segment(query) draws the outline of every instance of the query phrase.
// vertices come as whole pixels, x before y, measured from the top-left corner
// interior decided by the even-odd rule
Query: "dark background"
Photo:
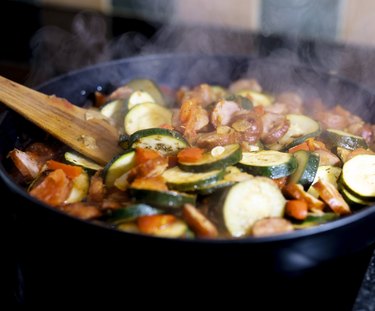
[[[0,52],[0,74],[21,83],[34,87],[51,78],[69,71],[100,62],[133,55],[170,52],[196,52],[198,47],[191,43],[195,40],[209,41],[213,44],[197,51],[207,53],[235,53],[263,57],[274,57],[287,58],[335,73],[353,80],[375,91],[375,76],[373,66],[375,53],[372,49],[329,42],[305,40],[297,38],[274,36],[264,36],[256,33],[232,32],[216,28],[186,27],[179,25],[168,27],[159,23],[124,17],[108,16],[93,12],[78,12],[71,10],[48,7],[38,7],[21,2],[1,1],[0,8],[0,33],[2,41]],[[323,303],[321,311],[333,307],[337,310],[374,310],[373,262],[369,265],[374,246],[364,251],[339,260],[321,268],[320,272],[298,280],[298,282],[324,283],[324,290],[331,291],[322,297],[338,297],[334,307]],[[5,238],[2,252],[5,260],[2,271],[4,302],[17,305],[22,303],[22,290],[19,283],[22,278],[17,271],[17,247],[13,239],[17,234],[12,225],[14,220],[10,208],[4,208],[2,226]],[[77,27],[77,13],[85,23],[87,33],[80,33]],[[102,33],[95,37],[90,36],[97,28],[98,22]],[[42,36],[51,33],[58,36],[52,39]],[[186,37],[187,41],[176,41],[175,37]],[[9,197],[10,205],[16,204],[13,197]],[[310,285],[307,289],[311,290],[315,287]],[[5,198],[11,195],[5,192]],[[2,187],[2,193],[7,191]],[[313,292],[312,296],[319,295]]]

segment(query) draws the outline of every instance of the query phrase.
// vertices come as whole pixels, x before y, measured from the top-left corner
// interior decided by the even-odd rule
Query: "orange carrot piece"
[[[164,227],[168,226],[176,221],[176,217],[174,215],[166,214],[161,214],[163,215],[157,214],[159,215],[149,215],[138,217],[137,222],[138,227],[141,233],[152,234],[156,233]]]
[[[49,160],[46,162],[48,169],[53,170],[62,169],[68,178],[73,179],[77,177],[83,172],[83,168],[79,166],[70,165],[66,164],[53,160]]]
[[[30,191],[31,195],[46,203],[52,206],[57,206],[63,203],[67,198],[70,193],[72,186],[71,182],[70,182],[65,173],[62,169],[57,169],[52,171],[49,175],[45,177],[43,181]]]
[[[302,150],[310,151],[310,150],[309,146],[307,142],[303,142],[303,143],[297,145],[293,147],[289,148],[288,152],[291,153],[293,153],[297,151]]]
[[[166,191],[169,189],[168,188],[163,177],[159,175],[160,176],[150,177],[145,177],[137,178],[132,182],[130,187],[133,188],[140,189],[155,190]]]
[[[177,155],[178,160],[182,162],[187,162],[191,163],[192,162],[196,162],[202,158],[204,151],[203,149],[195,147],[189,147],[191,148],[186,148],[180,151]]]
[[[285,210],[286,214],[291,217],[299,220],[303,220],[307,218],[308,212],[308,205],[306,201],[302,200],[290,200],[286,202]]]
[[[143,148],[136,148],[136,153],[135,158],[136,164],[140,164],[145,162],[148,160],[157,158],[161,157],[161,154],[155,150],[151,149]]]

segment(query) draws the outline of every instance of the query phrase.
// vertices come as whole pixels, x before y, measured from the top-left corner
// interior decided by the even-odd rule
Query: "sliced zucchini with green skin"
[[[271,150],[264,150],[257,152],[243,152],[242,156],[242,160],[238,164],[238,166],[247,172],[253,175],[260,176],[265,176],[274,179],[283,177],[291,175],[297,168],[297,161],[292,154]]]
[[[202,195],[206,195],[211,194],[219,190],[221,190],[229,187],[234,185],[235,183],[254,178],[254,176],[240,170],[238,167],[234,166],[229,166],[225,168],[225,174],[223,178],[217,182],[214,183],[207,186],[201,187],[197,190],[198,193]]]
[[[226,101],[232,101],[238,104],[242,109],[251,110],[254,106],[252,102],[246,97],[239,95],[230,95],[225,98]]]
[[[102,166],[91,160],[77,153],[73,152],[65,152],[64,157],[66,161],[70,163],[75,165],[80,166],[86,169],[95,171],[103,169],[103,166]]]
[[[143,148],[155,150],[159,152],[163,155],[175,155],[181,150],[189,146],[189,143],[185,139],[179,132],[172,130],[161,128],[150,128],[148,129],[140,130],[132,134],[126,142],[126,144],[133,148]]]
[[[208,195],[220,190],[222,190],[229,187],[234,185],[236,183],[235,181],[225,180],[220,180],[217,182],[201,187],[200,188],[196,190],[198,194],[203,195]]]
[[[184,171],[177,167],[172,167],[174,168],[167,169],[162,175],[167,184],[168,188],[171,189],[181,191],[193,191],[212,184],[222,179],[225,173],[225,170],[215,170],[207,172],[197,173],[188,172]]]
[[[233,144],[229,145],[216,147],[211,150],[212,151],[204,152],[202,158],[195,162],[186,162],[178,161],[177,165],[184,171],[193,172],[205,172],[214,170],[219,169],[223,169],[228,166],[233,165],[237,163],[241,160],[242,156],[242,152],[240,144]]]
[[[158,127],[165,124],[170,125],[172,124],[172,112],[168,109],[155,103],[143,103],[135,106],[129,110],[124,119],[124,128],[126,133],[130,135],[139,130]]]
[[[116,156],[109,162],[107,164],[104,168],[103,173],[104,182],[107,188],[113,187],[117,178],[118,178],[135,166],[136,162],[135,161],[135,149],[131,149],[123,154]]]
[[[316,137],[320,135],[321,129],[319,123],[307,116],[303,115],[289,114],[285,116],[289,120],[290,124],[288,131],[282,136],[278,142],[267,146],[269,149],[276,150],[287,150],[292,147],[302,143],[307,139],[312,137]]]
[[[375,155],[370,155],[364,154],[362,155],[358,155],[344,163],[342,170],[342,180],[347,190],[365,200],[373,200],[375,197]]]
[[[339,215],[329,212],[331,213],[325,213],[321,215],[308,215],[304,221],[300,223],[296,224],[292,224],[295,229],[303,229],[312,227],[316,226],[335,220],[339,218]]]
[[[68,204],[69,203],[73,203],[80,202],[85,199],[88,193],[89,187],[89,177],[86,171],[82,171],[82,173],[78,176],[72,180],[72,189],[68,197],[65,201],[64,203]]]
[[[127,101],[127,107],[129,110],[135,106],[139,104],[146,103],[156,103],[156,102],[152,96],[148,93],[147,92],[138,90],[139,91],[134,91],[129,97]]]
[[[166,106],[166,103],[163,95],[157,84],[153,81],[149,79],[134,79],[127,83],[127,87],[128,86],[134,91],[141,91],[146,92],[153,98],[155,103],[160,104],[158,105]]]
[[[319,179],[329,182],[334,185],[336,189],[338,188],[338,184],[337,182],[342,170],[340,167],[339,167],[328,165],[324,166],[319,166],[313,182],[312,184],[313,184]],[[310,187],[307,192],[317,198],[319,197],[319,193],[316,191],[314,187]]]
[[[315,153],[304,150],[299,150],[293,153],[293,154],[296,159],[298,163],[298,166],[296,170],[289,178],[288,183],[294,183],[301,184],[306,192],[309,189],[313,182],[317,173],[319,165],[319,155]]]
[[[127,106],[124,100],[120,99],[116,100],[114,100],[105,104],[100,108],[100,112],[105,116],[113,120],[116,127],[120,129],[121,128],[122,130],[123,126],[123,122],[125,115],[127,111]]]
[[[264,106],[264,107],[272,105],[274,101],[274,97],[268,94],[259,92],[252,90],[242,90],[236,94],[247,98],[252,102],[254,106]]]
[[[372,201],[368,201],[364,200],[360,197],[358,197],[352,193],[344,187],[341,187],[340,192],[347,203],[352,206],[358,205],[367,206],[374,204],[375,200],[375,199]]]
[[[133,188],[129,188],[129,192],[134,199],[138,202],[149,204],[156,207],[165,208],[178,208],[182,207],[185,203],[195,204],[196,200],[196,195],[188,194],[180,192],[174,191],[164,191],[152,190]]]
[[[148,205],[144,204],[132,204],[132,205],[114,210],[113,210],[108,218],[105,220],[114,224],[119,224],[124,222],[128,222],[132,221],[141,216],[149,215],[153,215],[162,213],[162,211]]]
[[[322,137],[327,144],[330,148],[335,147],[341,147],[346,149],[353,150],[358,148],[362,148],[367,149],[368,147],[366,142],[364,138],[359,136],[348,133],[340,130],[334,129],[327,129],[323,132]]]
[[[230,234],[234,237],[240,237],[249,234],[253,225],[257,220],[268,217],[282,217],[284,213],[284,208],[286,201],[280,190],[273,181],[265,177],[255,177],[252,179],[237,183],[228,190],[224,203],[223,210],[223,216],[225,225]]]

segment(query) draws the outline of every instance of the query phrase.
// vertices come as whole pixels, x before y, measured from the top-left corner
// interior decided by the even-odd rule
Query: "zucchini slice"
[[[129,97],[127,101],[127,107],[129,110],[135,106],[139,104],[146,103],[156,103],[154,98],[147,92],[139,90],[138,91],[134,91]]]
[[[264,107],[272,105],[274,101],[274,97],[268,94],[251,90],[243,90],[235,94],[246,98],[247,98],[252,102],[254,106],[264,106]]]
[[[110,119],[113,120],[115,126],[118,128],[123,130],[124,118],[127,111],[127,107],[125,101],[121,99],[117,99],[119,100],[114,100],[109,102],[105,104],[100,108],[100,112],[105,116]]]
[[[77,153],[73,152],[65,152],[64,157],[66,161],[70,163],[75,165],[80,166],[86,169],[96,171],[104,168],[102,166],[91,160]]]
[[[303,142],[308,138],[319,136],[321,132],[321,129],[319,123],[308,116],[295,114],[289,114],[285,117],[290,121],[290,125],[288,131],[282,136],[278,142],[268,146],[269,149],[278,150],[286,150]]]
[[[328,146],[332,148],[335,147],[341,147],[346,149],[353,150],[358,148],[362,148],[367,149],[368,147],[366,142],[364,138],[359,136],[348,133],[340,130],[334,129],[328,129],[324,132],[323,133],[322,138],[326,141]]]
[[[225,225],[230,234],[234,237],[239,237],[250,234],[252,226],[257,220],[268,217],[282,217],[284,213],[284,208],[286,201],[280,190],[273,181],[265,177],[254,177],[253,179],[247,180],[236,184],[230,188],[225,199],[223,209],[223,216]]]
[[[162,211],[150,206],[146,204],[132,204],[132,205],[114,210],[111,212],[110,216],[105,220],[116,225],[121,223],[128,222],[132,221],[141,216],[158,214],[162,213]]]
[[[105,185],[109,188],[114,186],[116,179],[118,178],[135,166],[135,149],[131,149],[124,153],[114,157],[111,161],[107,163],[103,170],[103,176]]]
[[[184,171],[193,172],[205,172],[219,169],[223,169],[228,166],[233,165],[237,163],[241,160],[242,154],[241,146],[238,144],[232,144],[224,146],[219,146],[212,149],[211,151],[205,152],[200,160],[195,162],[186,162],[178,161],[177,165]]]
[[[239,95],[230,95],[225,98],[226,101],[232,101],[238,104],[241,108],[246,110],[250,110],[254,107],[253,103],[249,100],[249,98]]]
[[[296,229],[303,229],[312,227],[320,225],[325,223],[330,222],[339,218],[339,215],[336,214],[331,212],[327,212],[320,215],[308,215],[305,220],[299,223],[295,224],[292,226]]]
[[[329,182],[334,185],[337,190],[338,186],[338,182],[337,182],[342,170],[340,167],[339,167],[328,165],[324,166],[319,166],[313,182],[312,184],[313,184],[319,179]],[[319,197],[319,193],[313,188],[315,187],[310,187],[307,192],[313,196],[317,198]]]
[[[166,103],[163,95],[157,84],[153,81],[149,79],[135,79],[128,82],[127,85],[129,87],[134,91],[138,91],[147,92],[153,100],[153,101],[159,105],[166,106]]]
[[[200,188],[196,190],[198,194],[203,195],[208,195],[220,190],[222,190],[228,187],[233,186],[236,182],[228,180],[223,180],[223,179],[211,184],[209,184],[205,186],[201,186]]]
[[[212,184],[222,179],[225,173],[225,170],[215,170],[207,172],[197,173],[188,172],[184,171],[177,167],[173,167],[165,171],[162,175],[165,180],[167,184],[168,188],[175,190],[182,191],[193,191]]]
[[[375,200],[371,201],[365,200],[362,198],[355,195],[348,190],[344,187],[341,187],[340,191],[343,197],[348,204],[352,206],[353,205],[359,205],[366,206],[371,205],[373,204]]]
[[[259,176],[265,176],[274,179],[283,177],[291,175],[295,171],[297,167],[297,161],[295,157],[291,154],[272,150],[263,150],[265,151],[253,152],[243,152],[241,161],[238,164],[238,166],[248,173]]]
[[[319,155],[315,153],[304,150],[299,150],[293,153],[293,154],[296,159],[298,163],[297,169],[289,178],[288,183],[294,183],[301,184],[306,192],[309,189],[313,182],[317,173],[319,165]]]
[[[188,194],[180,192],[174,191],[163,191],[143,189],[133,188],[129,188],[130,195],[135,198],[135,201],[148,204],[162,208],[178,208],[182,207],[185,203],[195,204],[196,199],[196,195]]]
[[[138,147],[156,150],[163,155],[173,155],[177,154],[180,150],[185,148],[189,146],[189,144],[179,132],[172,130],[161,128],[151,128],[147,129],[140,130],[132,134],[126,142],[129,147],[136,148]]]
[[[142,129],[153,128],[158,127],[165,124],[172,125],[172,112],[168,109],[158,104],[154,103],[143,103],[141,104],[136,104],[133,108],[129,110],[124,119],[124,127],[126,134],[130,135],[137,131]]]
[[[375,199],[375,155],[368,155],[364,154],[362,155],[358,155],[354,157],[348,161],[344,163],[342,170],[342,180],[347,190],[365,200],[370,200]]]
[[[87,173],[88,172],[83,171],[81,174],[72,180],[72,189],[68,197],[65,201],[64,203],[68,204],[69,203],[73,203],[80,202],[85,199],[88,193],[89,185],[89,177]]]

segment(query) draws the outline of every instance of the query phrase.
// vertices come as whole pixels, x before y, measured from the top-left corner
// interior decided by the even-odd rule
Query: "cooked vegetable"
[[[72,188],[70,193],[68,197],[65,201],[65,203],[73,203],[80,202],[86,198],[88,193],[90,183],[89,182],[89,178],[88,174],[84,171],[82,171],[79,175],[72,179]]]
[[[375,155],[358,155],[345,163],[343,167],[342,174],[342,179],[344,184],[348,190],[357,195],[365,199],[369,198],[371,199],[375,197]]]
[[[303,115],[289,114],[285,117],[290,121],[290,126],[288,130],[284,136],[282,136],[280,140],[276,143],[269,146],[270,149],[277,150],[287,150],[303,142],[309,138],[318,136],[321,132],[320,126],[318,122],[307,116]]]
[[[126,115],[124,120],[124,124],[125,132],[130,135],[139,130],[158,127],[165,124],[172,125],[172,115],[171,111],[166,108],[155,103],[146,103],[138,104],[131,109],[129,111]]]
[[[163,155],[175,155],[181,150],[189,146],[188,142],[184,139],[182,135],[176,131],[168,129],[162,128],[149,128],[135,132],[130,136],[126,142],[125,150],[130,147],[135,148],[139,148],[152,149],[157,151]]]
[[[240,237],[250,233],[252,227],[256,221],[268,217],[282,217],[284,213],[284,209],[286,201],[278,187],[271,181],[267,178],[263,177],[256,177],[246,181],[240,182],[231,187],[224,200],[223,212],[224,222],[227,229],[232,236],[236,237]]]
[[[134,79],[127,83],[127,87],[128,87],[134,92],[138,91],[145,92],[153,99],[153,102],[158,103],[156,104],[164,106],[166,105],[164,97],[162,93],[157,84],[153,81],[149,79]]]
[[[205,187],[213,184],[221,180],[225,174],[225,170],[215,170],[206,172],[198,173],[194,173],[183,171],[177,167],[173,167],[165,171],[162,175],[165,180],[167,184],[169,189],[181,191],[192,191],[201,189]]]
[[[269,178],[275,179],[291,175],[295,171],[297,167],[297,162],[295,158],[292,154],[286,153],[270,150],[263,150],[265,151],[253,152],[245,152],[242,154],[242,158],[237,165],[247,172],[253,175],[271,177]]]
[[[106,220],[116,225],[125,222],[129,222],[134,220],[141,216],[160,214],[162,212],[161,211],[146,204],[132,204],[132,205],[118,209],[112,211],[110,215]]]
[[[190,172],[205,172],[224,168],[230,165],[236,164],[240,160],[242,155],[241,148],[239,144],[231,144],[223,147],[221,146],[214,148],[210,151],[205,152],[200,159],[194,162],[185,162],[179,159],[178,165],[182,170]]]
[[[123,154],[117,156],[112,159],[104,168],[103,173],[105,183],[108,188],[114,186],[116,179],[120,177],[125,173],[135,166],[135,150],[131,149]]]
[[[353,150],[358,148],[362,148],[367,149],[368,147],[366,143],[364,138],[359,136],[348,133],[340,130],[334,129],[326,129],[326,130],[323,134],[323,138],[328,144],[331,148],[336,147],[341,147],[346,149]]]
[[[83,168],[96,171],[102,169],[103,169],[103,167],[95,162],[80,155],[74,152],[65,152],[64,157],[66,161],[71,163],[72,164],[83,167]]]
[[[116,156],[103,167],[71,151],[61,152],[42,142],[33,143],[22,150],[16,148],[9,152],[9,158],[14,164],[14,176],[32,196],[73,217],[100,222],[122,231],[172,238],[220,238],[252,236],[256,237],[282,234],[322,224],[350,214],[375,203],[375,152],[371,149],[375,144],[375,127],[338,105],[328,109],[321,103],[313,109],[305,109],[304,104],[308,99],[298,90],[291,92],[287,90],[277,93],[264,89],[255,79],[245,78],[232,83],[228,88],[204,83],[191,87],[185,86],[176,91],[167,86],[160,87],[150,79],[134,79],[109,94],[96,93],[97,101],[89,114],[100,115],[117,128],[123,153]]]
[[[297,168],[289,178],[289,183],[297,183],[302,185],[306,191],[310,188],[315,178],[319,165],[319,156],[315,153],[303,150],[300,150],[293,153],[294,156],[298,163]]]
[[[137,202],[145,203],[154,206],[162,208],[181,208],[185,203],[195,204],[196,199],[195,195],[174,191],[165,191],[142,189],[133,187],[129,189],[130,194],[132,195]]]

